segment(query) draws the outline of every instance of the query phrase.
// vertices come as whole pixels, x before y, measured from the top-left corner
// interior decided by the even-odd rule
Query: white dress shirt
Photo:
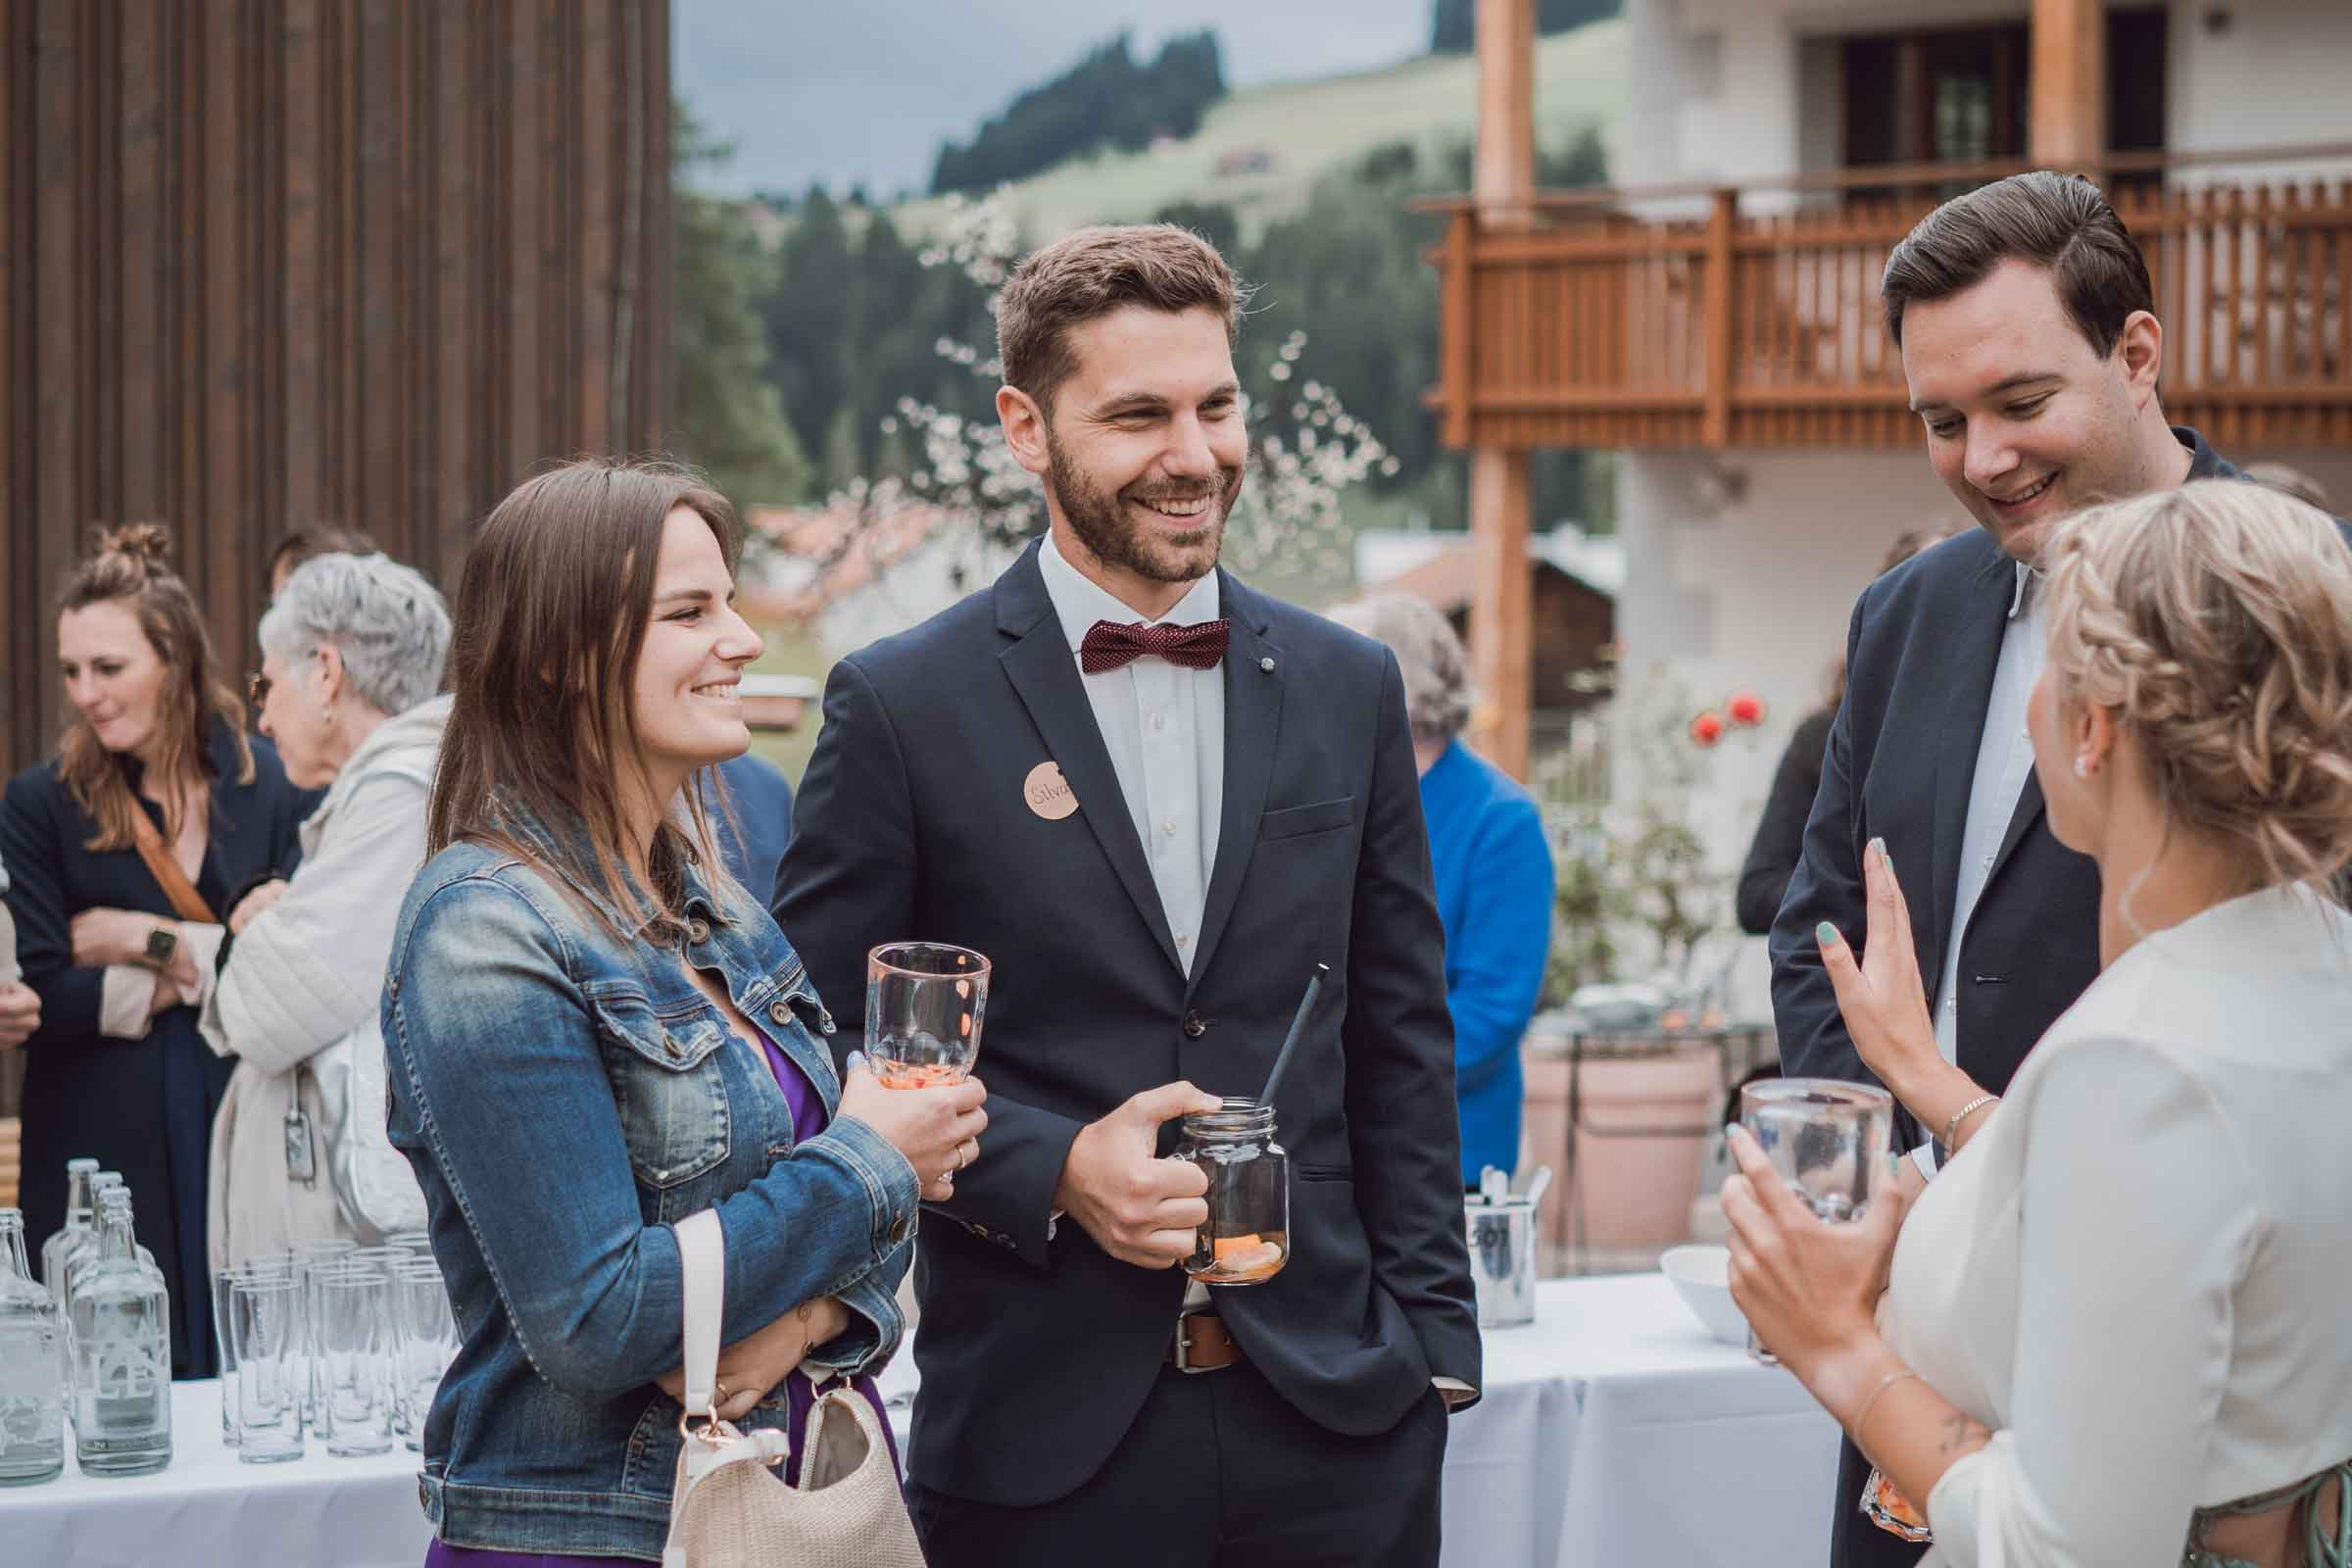
[[[2345,1176],[2341,1137],[2352,1109],[2352,915],[2297,886],[2233,899],[2140,942],[2112,963],[2026,1058],[2005,1100],[1905,1217],[1880,1313],[1889,1347],[1938,1394],[1994,1433],[1988,1446],[1953,1463],[1925,1501],[1936,1544],[1926,1563],[1963,1568],[2084,1568],[2180,1562],[2192,1509],[2257,1496],[2352,1457],[2352,1338],[2343,1321],[2352,1284],[2352,1181]]]
[[[2022,562],[2015,564],[2016,583],[1997,661],[1971,789],[1943,963],[1933,1004],[1935,1038],[1945,1061],[1957,1062],[1957,997],[1963,937],[1993,866],[2034,759],[2027,718],[2029,699],[2046,664],[2046,623],[2036,574]],[[1932,1142],[1913,1151],[1922,1175],[1935,1175],[1936,1159]]]
[[[1134,826],[1142,844],[1181,964],[1189,977],[1219,840],[1224,758],[1223,667],[1196,670],[1148,655],[1115,669],[1081,677]],[[1156,620],[1148,620],[1067,563],[1049,532],[1041,544],[1039,564],[1047,590],[1076,663],[1084,635],[1098,621],[1146,626],[1201,624],[1219,617],[1219,584],[1213,570],[1197,581],[1173,609]]]

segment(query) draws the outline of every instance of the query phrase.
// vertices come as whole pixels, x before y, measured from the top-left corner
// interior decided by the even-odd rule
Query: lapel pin
[[[1078,802],[1055,762],[1050,760],[1037,764],[1026,776],[1023,786],[1023,798],[1035,814],[1049,821],[1066,818],[1078,809]]]
[[[1270,656],[1259,659],[1258,666],[1263,673],[1271,673],[1275,670],[1276,662]]]

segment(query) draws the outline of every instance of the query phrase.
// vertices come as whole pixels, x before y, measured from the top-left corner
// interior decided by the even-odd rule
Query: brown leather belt
[[[1179,1317],[1164,1355],[1165,1362],[1190,1375],[1226,1368],[1244,1361],[1246,1357],[1242,1348],[1219,1318],[1213,1314],[1196,1313]]]

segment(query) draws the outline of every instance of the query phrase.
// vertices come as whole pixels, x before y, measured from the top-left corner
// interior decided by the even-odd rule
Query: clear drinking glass
[[[1824,1079],[1787,1078],[1754,1082],[1742,1087],[1740,1120],[1786,1184],[1825,1222],[1847,1223],[1865,1217],[1875,1177],[1886,1164],[1892,1134],[1892,1097],[1883,1088]],[[1778,1361],[1750,1329],[1748,1339],[1750,1354],[1767,1365]]]
[[[381,1273],[350,1269],[320,1272],[313,1278],[313,1336],[319,1373],[317,1391],[318,1427],[328,1452],[341,1458],[388,1452],[393,1440],[385,1322],[389,1279]]]
[[[237,1363],[237,1446],[240,1462],[265,1463],[283,1462],[301,1458],[305,1445],[301,1398],[308,1380],[308,1358],[303,1348],[300,1281],[289,1275],[243,1275],[230,1281],[231,1343]]]
[[[865,1020],[865,1054],[879,1082],[891,1088],[925,1088],[961,1082],[972,1069],[980,1045],[985,1005],[992,967],[990,959],[968,949],[929,942],[904,942],[881,945],[869,951]]]
[[[423,1425],[440,1381],[458,1350],[458,1336],[451,1304],[437,1270],[411,1265],[395,1270],[389,1285],[393,1325],[395,1399],[404,1418],[402,1436],[409,1450],[421,1452]]]
[[[1274,1140],[1275,1110],[1253,1099],[1225,1098],[1218,1111],[1186,1113],[1176,1156],[1197,1163],[1207,1179],[1208,1219],[1197,1232],[1196,1251],[1183,1265],[1188,1273],[1207,1284],[1234,1286],[1259,1284],[1279,1273],[1288,1261],[1289,1190],[1287,1153]]]
[[[221,1392],[222,1442],[233,1448],[238,1443],[236,1376],[237,1370],[233,1333],[233,1284],[239,1278],[293,1278],[293,1256],[288,1252],[256,1257],[212,1273],[214,1323]]]

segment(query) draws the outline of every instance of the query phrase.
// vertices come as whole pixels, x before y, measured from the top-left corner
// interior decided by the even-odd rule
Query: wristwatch
[[[162,925],[151,931],[145,943],[144,959],[150,966],[160,970],[169,966],[175,956],[179,940],[175,926]]]

